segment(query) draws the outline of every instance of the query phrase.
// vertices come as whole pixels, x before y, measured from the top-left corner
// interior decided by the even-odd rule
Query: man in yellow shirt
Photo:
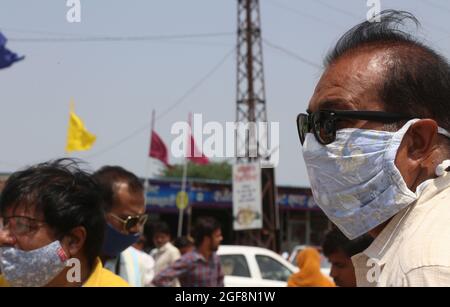
[[[62,159],[36,165],[15,173],[8,179],[0,197],[0,267],[1,271],[0,286],[31,287],[48,286],[52,287],[101,286],[128,286],[124,280],[103,268],[99,257],[104,237],[105,221],[100,190],[96,182],[91,175],[81,170],[75,161],[70,159]]]

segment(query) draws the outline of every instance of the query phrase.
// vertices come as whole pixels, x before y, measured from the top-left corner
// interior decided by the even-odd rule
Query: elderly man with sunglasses
[[[102,188],[105,207],[106,220],[107,222],[105,236],[105,240],[102,250],[105,267],[126,280],[132,286],[138,287],[145,286],[150,286],[154,275],[154,261],[152,257],[145,253],[136,249],[132,245],[138,241],[141,236],[147,217],[145,206],[144,187],[140,180],[132,173],[118,166],[104,166],[93,175]]]
[[[352,257],[358,286],[450,286],[450,172],[450,132],[450,66],[446,59],[400,28],[408,22],[418,25],[417,19],[409,13],[396,11],[384,11],[380,15],[380,22],[363,22],[346,33],[338,42],[325,61],[325,70],[310,101],[307,113],[297,116],[297,126],[306,165],[315,201],[350,240],[367,233],[376,239],[365,251]]]

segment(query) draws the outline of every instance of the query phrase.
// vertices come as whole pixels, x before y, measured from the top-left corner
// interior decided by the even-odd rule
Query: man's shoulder
[[[426,204],[430,208],[415,208],[414,210],[422,210],[419,217],[414,220],[405,232],[400,247],[398,255],[404,272],[406,273],[417,268],[428,266],[450,266],[450,230],[450,205],[441,198],[437,198]],[[445,192],[441,197],[449,194]]]
[[[179,249],[176,247],[170,242],[168,242],[166,246],[166,248],[167,252],[171,254],[171,255],[175,255],[174,254],[179,256],[180,254]]]
[[[153,259],[150,255],[143,251],[137,249],[131,246],[131,248],[130,246],[132,252],[134,253],[139,257],[149,259],[149,258]]]
[[[127,252],[131,254],[132,256],[136,257],[139,261],[140,262],[149,263],[153,264],[154,262],[154,261],[153,257],[146,253],[131,246],[125,250],[124,253]]]
[[[101,268],[96,284],[86,285],[84,286],[105,287],[129,287],[129,285],[124,279],[108,270],[104,268]]]
[[[123,279],[117,275],[108,270],[104,268],[100,260],[101,259],[97,259],[92,272],[88,279],[83,286],[86,287],[129,287],[129,284]]]
[[[191,251],[182,255],[178,260],[178,261],[189,262],[193,262],[198,260],[201,259],[201,255],[197,252],[195,251]]]

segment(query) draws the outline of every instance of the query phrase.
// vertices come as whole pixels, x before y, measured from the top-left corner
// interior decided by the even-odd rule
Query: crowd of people
[[[136,175],[119,166],[105,166],[91,174],[82,169],[82,162],[71,159],[61,159],[32,166],[12,174],[6,183],[0,198],[1,217],[0,242],[0,286],[121,286],[144,287],[224,287],[224,274],[217,251],[223,238],[219,222],[211,217],[202,217],[197,220],[191,237],[185,236],[172,240],[170,226],[162,221],[151,224],[151,238],[145,228],[148,224],[143,185]],[[337,229],[333,229],[326,237],[323,247],[324,254],[332,263],[331,278],[320,273],[320,254],[315,248],[306,248],[297,257],[299,271],[291,276],[287,283],[289,287],[306,286],[335,286],[356,286],[355,277],[350,257],[366,248],[370,240],[349,240]],[[79,263],[79,273],[71,275],[70,259],[77,259]],[[148,249],[150,239],[154,248]]]
[[[0,285],[9,286],[223,286],[223,275],[216,251],[222,239],[220,224],[211,217],[199,218],[193,230],[194,241],[191,237],[176,238],[174,247],[171,241],[171,233],[167,224],[160,222],[153,226],[153,241],[155,248],[148,253],[143,250],[143,230],[147,220],[143,185],[136,175],[119,166],[106,166],[91,174],[82,169],[80,162],[72,159],[61,159],[32,166],[10,175],[0,196],[1,223],[0,236]],[[71,258],[79,261],[79,267],[70,267]]]

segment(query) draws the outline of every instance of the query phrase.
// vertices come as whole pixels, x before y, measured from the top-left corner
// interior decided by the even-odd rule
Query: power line
[[[342,9],[342,8],[331,5],[328,3],[321,0],[315,0],[314,2],[321,4],[323,6],[325,6],[332,10],[339,12],[342,14],[346,15],[350,17],[359,19],[362,17],[357,15],[352,12]]]
[[[235,33],[229,32],[220,32],[218,33],[210,33],[188,34],[164,35],[156,35],[134,36],[103,36],[81,37],[60,37],[52,38],[54,37],[38,38],[9,38],[9,41],[16,42],[27,42],[46,43],[75,42],[102,42],[143,41],[166,40],[182,39],[191,38],[202,38],[221,37],[226,36],[235,35]]]
[[[315,68],[321,69],[323,68],[322,66],[307,59],[301,56],[296,53],[285,48],[270,42],[266,39],[263,38],[263,41],[267,46],[282,52],[283,53],[303,63]]]
[[[234,54],[236,47],[233,47],[206,75],[196,83],[183,95],[177,100],[168,108],[155,118],[158,120],[165,116],[167,114],[180,104],[191,94],[197,89],[208,79],[221,67],[232,54]]]
[[[42,35],[46,35],[65,36],[87,36],[85,35],[78,34],[72,33],[67,33],[57,32],[42,30],[32,30],[26,29],[12,28],[6,27],[8,28],[2,27],[0,27],[0,31],[4,31],[22,33],[37,34]]]
[[[233,47],[214,67],[190,88],[179,98],[173,103],[165,110],[156,117],[155,121],[159,120],[165,116],[175,108],[185,101],[187,97],[197,90],[200,86],[216,72],[236,50],[236,47]],[[116,148],[122,144],[136,136],[146,130],[150,127],[150,122],[136,129],[126,136],[117,141],[101,150],[87,157],[89,159],[94,158]]]
[[[327,7],[330,9],[335,11],[353,18],[357,18],[360,19],[361,17],[357,15],[352,12],[345,10],[339,7],[334,6],[322,0],[315,0],[315,1],[323,6]],[[443,33],[450,34],[449,30],[433,23],[427,21],[426,23],[432,28],[433,28]],[[425,1],[431,5],[437,6],[436,5],[429,2],[430,1],[423,0]]]
[[[268,4],[283,10],[288,11],[297,15],[305,17],[315,21],[321,24],[325,24],[329,26],[334,27],[344,28],[343,26],[335,23],[333,23],[325,19],[323,19],[314,15],[309,14],[301,11],[289,6],[283,4],[274,0],[270,0],[272,1],[265,2]]]

